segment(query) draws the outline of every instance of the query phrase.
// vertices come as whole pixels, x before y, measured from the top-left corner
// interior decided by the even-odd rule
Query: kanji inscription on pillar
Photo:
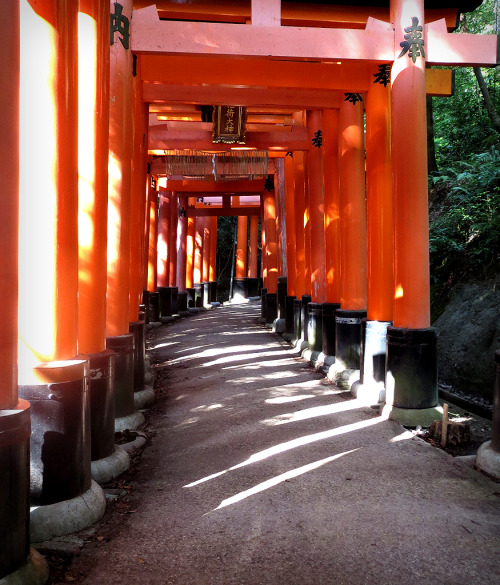
[[[378,66],[379,72],[373,75],[375,78],[374,83],[383,84],[386,88],[390,82],[391,64],[383,64]]]
[[[116,31],[120,35],[119,40],[125,49],[129,49],[130,27],[130,23],[128,18],[122,14],[123,6],[118,3],[114,3],[115,12],[110,14],[110,45],[114,45],[114,35]]]
[[[272,175],[268,175],[266,179],[265,180],[264,186],[264,190],[269,191],[269,192],[273,190],[274,190],[274,180]]]
[[[361,94],[357,93],[353,93],[347,92],[349,93],[345,93],[345,101],[351,102],[354,106],[358,101],[363,101]]]
[[[181,207],[178,212],[179,218],[182,217],[187,217],[186,213],[186,209],[183,207]]]
[[[319,128],[314,134],[312,141],[313,146],[320,148],[322,145],[322,132]]]
[[[419,19],[416,17],[412,17],[412,26],[408,27],[404,29],[407,34],[404,35],[405,41],[400,43],[402,50],[398,57],[399,59],[407,53],[415,64],[417,57],[421,56],[425,59],[424,43],[424,39],[422,38],[423,28],[419,23]]]

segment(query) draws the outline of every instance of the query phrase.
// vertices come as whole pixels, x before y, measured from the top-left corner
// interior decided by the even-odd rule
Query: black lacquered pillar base
[[[335,354],[337,367],[341,366],[346,369],[359,370],[360,366],[361,340],[361,320],[366,317],[366,310],[348,310],[338,309],[336,312],[336,347]]]
[[[300,339],[301,335],[301,317],[302,303],[301,299],[295,298],[293,302],[294,318],[293,316],[294,322],[294,330],[293,332],[294,340]]]
[[[438,405],[437,355],[436,349],[437,341],[436,330],[432,328],[418,329],[409,329],[390,326],[387,330],[386,377],[386,404],[385,411],[391,418],[409,426],[414,426],[418,425],[427,426],[435,419],[439,418],[441,410]]]
[[[48,505],[78,497],[91,488],[91,437],[89,387],[88,372],[83,377],[55,382],[19,386],[19,395],[31,403],[31,421],[32,431],[30,445],[30,488],[32,505]],[[64,380],[64,367],[62,367],[62,376]]]
[[[178,314],[178,287],[171,287],[171,307],[172,315],[174,315]]]
[[[491,447],[495,452],[500,453],[500,349],[497,350],[495,355],[496,373],[494,392],[492,424],[492,432]]]
[[[15,571],[27,560],[29,552],[29,497],[30,453],[29,449],[31,428],[30,419],[30,404],[24,400],[20,400],[15,408],[10,410],[0,410],[0,477],[0,580]]]
[[[145,338],[144,334],[145,324],[143,321],[138,321],[129,324],[129,333],[134,336],[134,390],[138,391],[142,390],[144,386],[145,364]]]
[[[135,349],[134,342],[134,336],[130,333],[125,335],[109,337],[106,338],[106,348],[113,350],[116,354],[115,369],[115,418],[121,418],[131,415],[134,411],[134,353]]]
[[[210,281],[209,284],[209,301],[210,303],[215,302],[217,302],[217,281]]]
[[[179,291],[177,295],[177,307],[178,313],[182,315],[182,314],[187,312],[188,306],[188,295],[187,291]]]
[[[233,299],[237,300],[238,299],[247,299],[249,295],[248,286],[248,280],[245,276],[244,278],[233,278]]]
[[[251,297],[256,297],[259,295],[259,291],[260,279],[258,278],[254,278],[250,277],[247,279],[248,285],[248,296]]]
[[[387,345],[386,340],[388,327],[392,325],[392,322],[370,321],[366,319],[362,319],[361,329],[362,333],[361,339],[360,382],[365,385],[374,385],[385,384],[386,349]]]
[[[160,317],[168,317],[172,315],[172,306],[171,308],[172,297],[171,295],[172,291],[171,287],[158,287],[158,291],[160,300]]]
[[[286,320],[286,307],[287,285],[287,277],[278,277],[277,292],[277,318],[281,320]]]
[[[322,332],[323,326],[322,318],[323,314],[323,307],[321,303],[314,303],[312,302],[308,304],[308,321],[307,336],[310,350],[316,352],[321,352],[322,348],[323,336]]]
[[[308,306],[312,299],[311,295],[302,295],[301,318],[301,338],[303,342],[308,343],[308,331],[309,315],[309,311]]]
[[[297,297],[293,296],[287,295],[285,301],[285,333],[289,339],[293,339],[295,331],[295,324],[294,320],[295,316],[294,311],[294,304]]]
[[[322,352],[327,356],[334,357],[336,350],[336,311],[341,308],[339,303],[323,303],[323,312],[322,316],[323,320],[322,335]]]
[[[187,295],[187,304],[188,308],[193,308],[195,307],[196,295],[196,289],[193,287],[189,287],[186,289]]]
[[[210,282],[206,282],[202,284],[204,284],[203,295],[203,306],[206,306],[210,305]]]
[[[194,287],[195,293],[195,307],[199,308],[203,307],[204,295],[204,283],[195,283]]]
[[[90,418],[91,460],[96,461],[112,455],[114,451],[115,427],[115,363],[116,353],[110,349],[100,353],[86,355],[89,361],[90,371],[89,391],[90,401]]]
[[[155,292],[149,291],[149,318],[150,322],[160,322],[160,296],[159,292]]]
[[[267,326],[272,326],[274,322],[277,317],[277,293],[270,293],[268,292],[265,297],[265,322]]]
[[[149,291],[145,290],[143,290],[142,297],[142,304],[144,308],[145,314],[144,319],[146,324],[150,324],[150,320],[149,313],[150,313],[149,308]]]
[[[266,321],[266,302],[267,288],[262,288],[261,291],[261,320],[264,324]]]

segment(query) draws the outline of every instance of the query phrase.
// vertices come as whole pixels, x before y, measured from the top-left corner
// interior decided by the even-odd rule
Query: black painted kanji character
[[[123,6],[118,3],[114,3],[115,12],[110,14],[110,45],[114,45],[114,33],[117,32],[121,35],[120,41],[125,49],[129,49],[129,42],[130,34],[129,30],[130,24],[128,18],[122,14]]]
[[[417,57],[421,56],[425,59],[424,42],[422,37],[423,27],[418,25],[419,21],[418,17],[412,17],[412,26],[404,29],[407,34],[403,36],[406,40],[400,43],[402,50],[398,57],[399,58],[403,56],[408,52],[408,55],[415,64]]]
[[[391,65],[388,64],[378,65],[379,70],[377,74],[372,75],[375,77],[374,83],[378,83],[383,84],[385,88],[390,82]]]
[[[354,106],[355,104],[355,103],[359,101],[363,101],[361,94],[357,93],[345,93],[345,101],[351,102]]]
[[[314,136],[312,139],[312,143],[314,147],[320,148],[322,145],[322,132],[321,130],[317,130],[314,134]]]

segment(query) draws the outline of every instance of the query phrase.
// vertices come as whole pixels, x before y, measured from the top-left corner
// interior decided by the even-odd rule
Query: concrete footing
[[[286,324],[285,319],[284,319],[279,318],[274,320],[272,327],[272,331],[276,333],[284,333],[285,331]]]
[[[144,423],[145,419],[143,414],[139,412],[135,412],[131,414],[121,417],[115,419],[115,432],[118,432],[128,430],[132,430],[136,429]]]
[[[369,405],[376,405],[384,401],[385,397],[385,388],[383,383],[374,383],[366,384],[356,381],[351,387],[351,392],[352,396],[364,404]]]
[[[491,445],[491,441],[484,442],[479,449],[476,456],[476,466],[480,469],[496,479],[500,480],[500,453],[492,449]]]
[[[391,420],[398,421],[401,425],[414,428],[418,426],[429,427],[433,421],[442,419],[443,415],[443,408],[439,405],[433,407],[420,409],[400,408],[386,403],[382,410],[382,416]]]
[[[113,453],[107,457],[91,462],[91,475],[93,480],[99,484],[102,484],[116,478],[129,469],[130,465],[130,459],[128,453],[116,445]]]
[[[143,390],[135,391],[134,394],[134,405],[135,409],[139,410],[150,407],[155,401],[155,394],[154,389],[150,386],[144,386]]]
[[[49,577],[49,568],[44,557],[33,548],[30,548],[29,554],[24,564],[15,571],[0,579],[0,585],[45,585]]]
[[[104,515],[106,508],[106,498],[102,489],[96,482],[92,480],[90,489],[81,495],[71,499],[48,505],[32,507],[30,513],[30,542],[42,542],[57,536],[74,532],[90,526]]]

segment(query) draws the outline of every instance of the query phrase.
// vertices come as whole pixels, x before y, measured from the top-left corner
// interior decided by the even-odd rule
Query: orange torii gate
[[[351,8],[330,3],[305,11],[278,0],[236,1],[229,14],[219,2],[180,4],[166,0],[10,0],[5,6],[1,25],[6,67],[1,82],[2,158],[0,207],[3,220],[0,284],[5,302],[0,329],[0,459],[9,472],[0,478],[0,551],[0,580],[28,563],[29,541],[63,533],[69,516],[72,531],[104,513],[105,499],[96,481],[99,466],[117,458],[113,443],[114,428],[133,428],[141,418],[136,411],[145,404],[143,368],[143,322],[139,309],[141,287],[158,258],[141,254],[150,246],[149,211],[155,212],[156,186],[147,168],[152,156],[168,149],[213,149],[210,124],[202,121],[193,130],[184,119],[160,121],[151,108],[238,104],[255,108],[286,108],[286,124],[248,119],[246,146],[294,156],[285,169],[286,211],[293,197],[295,215],[277,212],[281,183],[253,191],[263,194],[265,254],[263,275],[269,298],[267,321],[274,321],[278,278],[295,271],[286,291],[296,310],[299,337],[319,344],[318,317],[322,309],[322,359],[339,357],[331,374],[340,377],[361,367],[362,380],[356,391],[378,396],[385,381],[386,414],[407,424],[425,424],[437,415],[435,332],[430,326],[429,299],[425,95],[449,95],[452,73],[427,68],[433,65],[497,65],[497,39],[491,35],[451,35],[459,11],[452,0],[426,4],[423,0],[358,1]],[[169,283],[193,287],[194,218],[174,215],[171,206],[168,245],[179,251],[169,268]],[[199,234],[198,273],[214,279],[214,219]],[[362,191],[362,103],[366,113],[366,207]],[[28,439],[31,426],[31,498],[36,504],[29,531]],[[278,233],[287,235],[286,250],[296,238],[295,254],[278,255]],[[189,210],[192,191],[168,186]],[[365,355],[360,364],[359,348],[363,325]],[[477,0],[460,2],[464,9],[475,8]],[[123,456],[111,474],[129,464]],[[307,309],[312,296],[317,301],[309,317]],[[231,144],[217,144],[216,151],[230,150]],[[248,273],[256,278],[255,255]],[[76,503],[87,497],[84,514]],[[178,247],[177,233],[187,242]],[[250,245],[255,252],[256,228]]]

